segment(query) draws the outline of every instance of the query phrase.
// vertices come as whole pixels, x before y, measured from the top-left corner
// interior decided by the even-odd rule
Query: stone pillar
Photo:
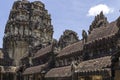
[[[17,80],[17,75],[16,74],[12,75],[14,76],[14,79],[12,80]]]

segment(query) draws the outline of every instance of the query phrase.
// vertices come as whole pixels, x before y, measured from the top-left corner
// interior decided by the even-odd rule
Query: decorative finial
[[[87,42],[87,32],[84,30],[82,30],[82,35],[84,43]]]

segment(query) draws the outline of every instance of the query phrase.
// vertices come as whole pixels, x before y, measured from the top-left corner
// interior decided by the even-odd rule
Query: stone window
[[[68,65],[67,62],[66,58],[64,61],[65,61],[65,65]]]
[[[112,48],[110,48],[109,51],[110,55],[112,52]]]
[[[72,64],[71,63],[71,59],[69,57],[68,59],[68,65]]]
[[[93,52],[92,52],[88,55],[91,57],[93,57]]]
[[[59,60],[59,66],[62,66],[62,60]]]
[[[65,61],[61,60],[61,65],[64,66],[64,62]]]
[[[55,61],[56,66],[58,67],[59,65],[58,61]]]

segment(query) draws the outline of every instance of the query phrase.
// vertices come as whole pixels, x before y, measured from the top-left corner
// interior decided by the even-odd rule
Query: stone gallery
[[[58,41],[57,40],[53,38],[53,32],[54,34],[53,26],[51,22],[51,16],[45,8],[45,6],[42,2],[38,1],[30,2],[26,0],[21,0],[23,1],[18,0],[20,1],[15,1],[10,12],[10,14],[7,22],[5,28],[3,40],[3,48],[0,49],[0,80],[120,80],[120,25],[120,17],[114,21],[110,23],[108,22],[106,17],[104,16],[103,12],[96,16],[95,17],[92,23],[89,28],[88,32],[87,33],[84,29],[82,32],[82,39],[79,39],[77,33],[71,30],[65,30]]]

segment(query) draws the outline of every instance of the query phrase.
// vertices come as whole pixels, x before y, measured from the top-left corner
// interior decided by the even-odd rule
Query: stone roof
[[[58,56],[56,57],[59,57],[69,55],[79,51],[82,51],[83,49],[83,41],[82,40],[80,41],[75,43],[67,46],[67,47],[64,48],[60,51]]]
[[[114,35],[118,32],[119,28],[116,26],[116,22],[112,22],[105,27],[104,26],[97,28],[93,29],[89,35],[88,36],[87,43],[91,43],[92,41],[99,40],[100,39],[109,37]]]
[[[50,71],[46,73],[45,77],[48,78],[57,77],[61,78],[60,77],[62,78],[63,77],[70,77],[71,75],[71,66],[66,66],[64,67],[60,67],[51,69]]]
[[[23,75],[26,75],[39,73],[45,68],[46,64],[42,64],[44,65],[40,65],[27,68],[23,73]]]
[[[101,71],[105,69],[105,68],[109,68],[111,65],[111,56],[105,56],[107,57],[103,57],[99,58],[86,61],[84,61],[77,65],[79,66],[76,68],[76,72],[83,72],[81,73],[88,72]]]
[[[48,46],[44,48],[40,49],[37,53],[36,52],[33,58],[37,58],[49,53],[51,53],[53,50],[52,46],[53,47],[51,44],[50,46]]]

